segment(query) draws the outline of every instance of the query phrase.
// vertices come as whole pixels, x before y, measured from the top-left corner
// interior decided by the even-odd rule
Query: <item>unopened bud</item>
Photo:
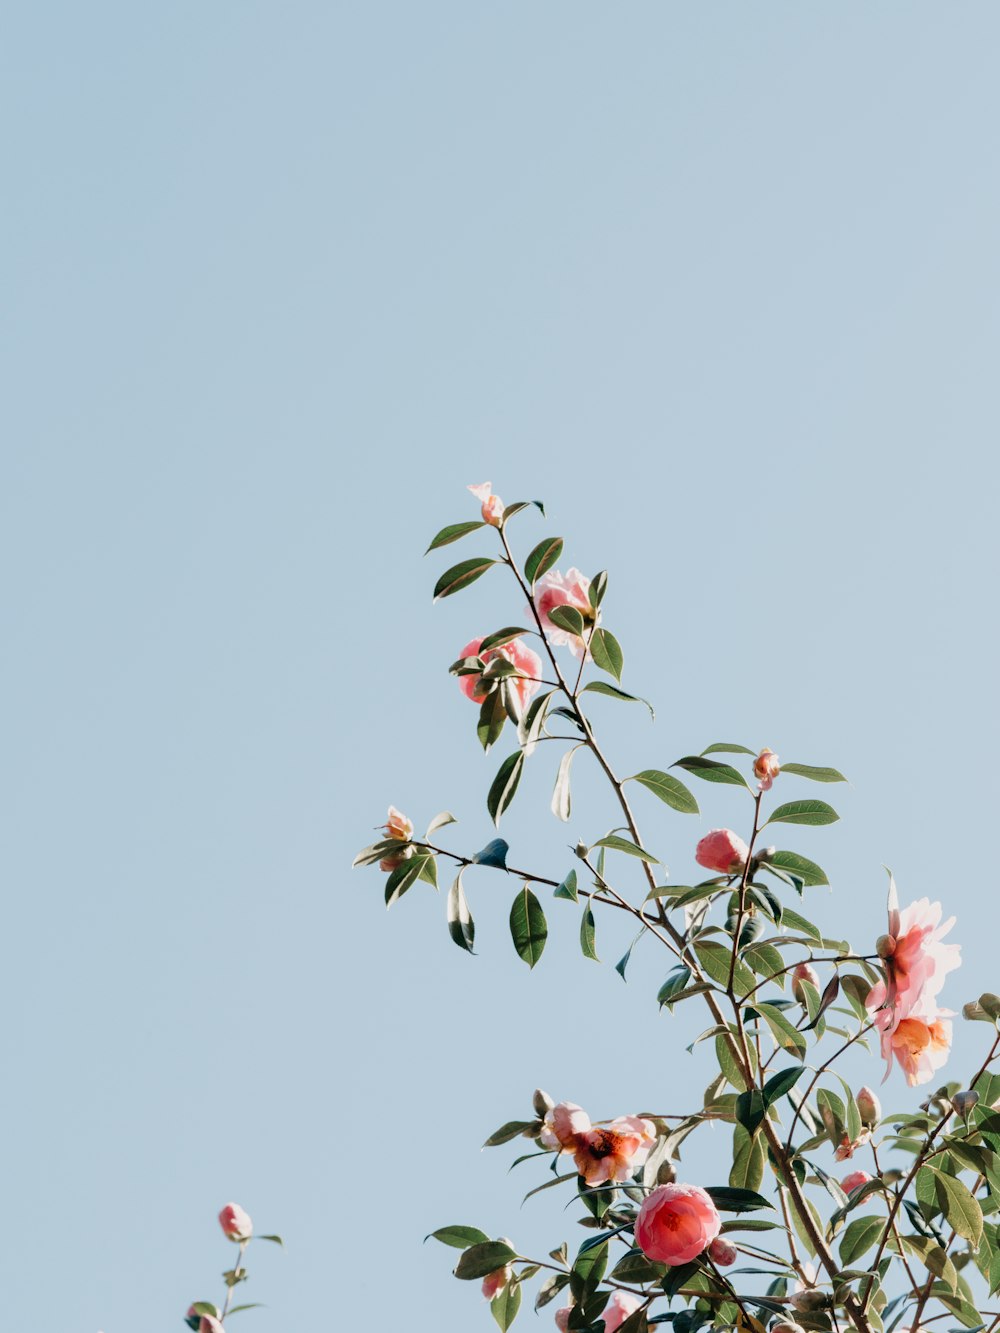
[[[802,988],[802,982],[809,982],[818,992],[820,988],[820,979],[814,968],[807,963],[800,963],[793,969],[791,987],[794,996],[800,1003],[805,1004],[805,993]]]
[[[991,1022],[993,1021],[990,1017],[978,1002],[972,1001],[963,1005],[962,1014],[965,1019],[969,1021],[982,1021]]]
[[[589,853],[589,849],[587,845],[582,842],[578,842],[575,849],[575,855],[582,860],[586,860]]]
[[[784,1320],[774,1323],[771,1327],[771,1333],[804,1333],[803,1327],[793,1321]]]
[[[884,959],[888,959],[894,955],[896,947],[896,942],[895,937],[889,934],[883,934],[876,940],[876,951],[879,956]]]
[[[540,1089],[536,1089],[533,1095],[533,1107],[537,1115],[543,1118],[554,1105],[553,1101],[547,1093]]]
[[[735,1246],[730,1241],[718,1236],[709,1246],[709,1258],[717,1267],[727,1267],[735,1263],[738,1256],[738,1252]]]
[[[827,1295],[817,1289],[812,1288],[793,1293],[789,1299],[793,1308],[800,1313],[810,1313],[818,1311],[826,1307],[829,1303]]]
[[[979,1102],[979,1093],[973,1090],[964,1090],[954,1094],[951,1099],[951,1106],[958,1115],[966,1117]]]
[[[882,1113],[879,1099],[868,1086],[863,1086],[856,1095],[856,1102],[863,1124],[867,1127],[872,1128],[879,1123]]]

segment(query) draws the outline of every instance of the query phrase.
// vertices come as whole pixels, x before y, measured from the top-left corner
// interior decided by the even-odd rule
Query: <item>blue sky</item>
[[[520,618],[521,604],[497,576],[433,608],[429,591],[445,560],[420,555],[436,528],[475,514],[464,485],[490,478],[504,498],[544,498],[549,518],[520,517],[519,550],[556,531],[567,538],[567,563],[612,574],[606,616],[626,649],[626,687],[655,700],[658,721],[605,702],[594,714],[621,769],[656,766],[722,739],[844,769],[840,823],[795,840],[829,870],[836,894],[813,889],[815,916],[861,943],[881,930],[885,862],[907,898],[930,894],[956,913],[965,963],[944,997],[955,1006],[998,982],[991,970],[996,784],[996,375],[1000,199],[995,162],[997,10],[986,4],[769,5],[115,4],[26,6],[8,19],[2,48],[5,465],[0,533],[6,590],[4,1053],[7,1083],[2,1230],[5,1320],[64,1333],[176,1329],[190,1299],[213,1297],[230,1256],[213,1218],[231,1197],[289,1244],[255,1256],[245,1328],[489,1328],[477,1294],[450,1278],[451,1252],[420,1245],[427,1230],[459,1220],[546,1250],[574,1229],[547,1194],[518,1209],[530,1179],[505,1178],[508,1150],[479,1156],[487,1132],[526,1111],[536,1084],[605,1116],[680,1100],[707,1082],[705,1063],[682,1053],[698,1019],[656,1015],[661,960],[637,951],[626,988],[610,966],[628,941],[617,921],[602,928],[600,968],[578,956],[576,913],[553,904],[546,957],[530,975],[505,937],[511,886],[489,871],[468,879],[481,953],[469,959],[447,940],[443,902],[414,891],[387,919],[377,874],[347,868],[391,800],[421,823],[445,806],[460,818],[452,845],[471,851],[491,836],[484,795],[497,761],[477,750],[473,711],[445,670],[467,639]],[[558,876],[572,844],[615,823],[603,791],[581,763],[569,828],[548,815],[552,759],[539,752],[503,828],[522,865]],[[705,787],[698,819],[641,808],[674,879],[685,883],[700,833],[737,818],[734,793]],[[954,1073],[972,1063],[979,1032],[958,1031]],[[718,1146],[692,1151],[691,1175],[710,1171]]]

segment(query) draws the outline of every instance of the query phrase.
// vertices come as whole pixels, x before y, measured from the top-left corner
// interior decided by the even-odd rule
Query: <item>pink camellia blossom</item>
[[[577,1138],[589,1132],[591,1128],[590,1116],[574,1103],[559,1103],[548,1109],[538,1138],[544,1147],[563,1153],[571,1153],[575,1151]]]
[[[555,1321],[560,1333],[568,1333],[568,1322],[574,1307],[572,1303],[555,1311]]]
[[[635,1116],[624,1116],[616,1119],[606,1126],[599,1126],[577,1134],[574,1149],[574,1164],[588,1186],[625,1182],[645,1161],[656,1137],[655,1126],[649,1121]]]
[[[252,1220],[245,1210],[237,1204],[232,1202],[225,1205],[219,1214],[219,1222],[226,1237],[235,1242],[241,1242],[247,1240],[252,1236],[253,1230]]]
[[[791,987],[794,996],[800,1003],[805,1004],[805,993],[802,988],[802,982],[809,982],[818,992],[822,990],[819,975],[811,965],[803,962],[796,965],[792,972]]]
[[[513,1276],[513,1267],[507,1265],[487,1275],[482,1281],[482,1292],[485,1298],[491,1301],[505,1289]]]
[[[736,1261],[738,1254],[736,1246],[721,1236],[711,1242],[708,1252],[710,1260],[718,1267],[729,1267]]]
[[[642,1298],[630,1292],[622,1290],[614,1290],[600,1318],[604,1321],[604,1333],[614,1333],[625,1321],[632,1314],[643,1304]]]
[[[584,640],[555,624],[549,618],[552,611],[561,606],[573,607],[580,612],[586,622],[592,623],[595,613],[589,599],[590,580],[575,568],[570,568],[564,577],[559,571],[550,571],[542,576],[535,584],[535,599],[539,617],[548,640],[553,645],[568,646],[576,658],[581,658],[585,650]]]
[[[721,1219],[710,1196],[699,1186],[676,1183],[659,1186],[650,1192],[640,1207],[635,1224],[635,1240],[647,1257],[674,1266],[691,1262],[718,1236],[721,1228]]]
[[[745,866],[749,855],[747,844],[734,832],[728,829],[713,829],[697,843],[695,858],[698,864],[719,874],[730,875],[741,872]]]
[[[539,656],[519,638],[480,654],[479,649],[483,639],[479,638],[469,642],[459,654],[460,658],[481,656],[485,663],[499,656],[510,662],[521,675],[508,679],[522,712],[539,688],[542,671],[542,662]],[[458,681],[461,691],[473,702],[481,704],[486,696],[482,688],[482,675],[459,675]]]
[[[941,942],[955,922],[954,916],[941,924],[942,906],[923,897],[900,911],[898,929],[890,936],[892,946],[890,955],[884,961],[889,983],[876,983],[865,1002],[870,1010],[877,1010],[888,1003],[900,1021],[916,1009],[927,1009],[940,993],[947,973],[960,965],[960,946]]]
[[[899,1064],[910,1087],[928,1082],[947,1061],[952,1041],[951,1010],[936,1010],[925,1014],[911,1013],[892,1027],[888,1027],[881,1031],[881,1051],[887,1063],[887,1075],[894,1058]],[[879,1014],[874,1018],[878,1024]]]
[[[872,1179],[871,1175],[861,1169],[847,1174],[841,1181],[841,1186],[846,1194],[850,1195],[852,1191],[858,1188]]]
[[[842,1136],[841,1142],[835,1150],[835,1160],[842,1161],[850,1159],[856,1151],[870,1141],[871,1133],[869,1129],[863,1129],[857,1138],[852,1141],[847,1133]]]
[[[759,787],[762,792],[770,789],[774,780],[780,773],[779,756],[766,747],[760,751],[754,762],[753,769],[754,774],[759,780]]]
[[[491,482],[486,483],[469,485],[467,489],[481,502],[481,510],[483,521],[488,524],[499,527],[501,524],[504,507],[503,503],[499,496],[492,494]]]
[[[412,838],[413,830],[413,825],[411,820],[391,805],[388,810],[388,817],[384,828],[387,838],[396,839],[407,842]]]

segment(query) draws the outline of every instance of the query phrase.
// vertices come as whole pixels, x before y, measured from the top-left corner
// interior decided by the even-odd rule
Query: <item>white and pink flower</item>
[[[553,645],[569,647],[574,656],[581,658],[586,650],[584,640],[578,635],[564,629],[550,620],[551,612],[558,607],[567,606],[578,610],[586,622],[592,623],[595,615],[589,599],[590,580],[575,568],[570,568],[564,577],[559,571],[550,571],[542,576],[535,584],[535,600],[539,617],[548,640]]]
[[[509,684],[522,712],[539,688],[542,671],[541,658],[519,638],[480,654],[479,649],[484,639],[480,638],[469,642],[459,655],[460,659],[481,656],[485,663],[499,657],[510,662],[518,670],[519,676],[509,678]],[[481,704],[486,696],[481,675],[468,674],[458,676],[459,689],[472,701]]]
[[[492,1301],[507,1287],[513,1276],[513,1268],[509,1264],[487,1275],[482,1281],[482,1293],[487,1300]]]
[[[780,773],[779,756],[766,747],[760,751],[754,762],[753,769],[754,774],[759,780],[759,790],[764,791],[770,790],[774,780]]]
[[[721,1220],[712,1199],[700,1186],[676,1183],[659,1186],[648,1194],[641,1206],[635,1222],[635,1240],[647,1257],[674,1266],[691,1262],[715,1240],[721,1229]]]
[[[643,1303],[642,1298],[631,1292],[620,1290],[614,1290],[601,1316],[604,1324],[604,1333],[615,1333],[630,1315],[640,1308]]]
[[[589,1133],[592,1127],[589,1115],[581,1107],[571,1103],[558,1103],[549,1109],[545,1115],[539,1137],[540,1141],[545,1148],[562,1153],[575,1153],[578,1138]]]
[[[253,1233],[253,1224],[251,1219],[244,1209],[237,1204],[232,1202],[225,1205],[219,1214],[219,1223],[224,1233],[229,1240],[236,1242],[243,1242],[249,1240]]]
[[[655,1128],[649,1120],[633,1116],[622,1116],[603,1126],[597,1126],[576,1135],[573,1153],[575,1166],[589,1187],[608,1183],[621,1183],[627,1181],[646,1160],[656,1138]]]
[[[481,510],[483,521],[489,525],[499,527],[501,523],[504,509],[504,505],[500,497],[492,493],[491,481],[486,483],[468,485],[467,489],[481,502]]]

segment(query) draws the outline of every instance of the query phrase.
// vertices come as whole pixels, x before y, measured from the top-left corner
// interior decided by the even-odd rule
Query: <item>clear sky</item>
[[[0,500],[5,622],[2,1254],[4,1326],[54,1333],[153,1333],[176,1328],[189,1300],[214,1297],[230,1255],[213,1218],[233,1198],[288,1244],[254,1256],[245,1330],[490,1328],[478,1294],[448,1275],[456,1254],[420,1241],[431,1228],[460,1220],[546,1250],[576,1229],[549,1194],[518,1208],[535,1175],[477,1147],[497,1123],[526,1113],[536,1083],[599,1114],[678,1109],[707,1082],[705,1063],[682,1053],[701,1015],[656,1015],[662,960],[637,951],[626,988],[611,968],[629,935],[617,921],[601,929],[602,968],[578,956],[574,909],[553,903],[549,949],[530,975],[505,934],[512,885],[488,870],[468,878],[481,954],[468,958],[447,940],[443,901],[421,888],[386,917],[378,873],[348,869],[391,800],[422,823],[445,806],[461,819],[451,845],[473,851],[491,835],[483,797],[498,756],[483,758],[448,664],[467,640],[522,616],[500,576],[433,608],[429,591],[446,558],[420,556],[437,527],[475,514],[464,485],[489,478],[505,499],[544,498],[550,518],[521,517],[518,549],[560,532],[571,564],[612,572],[606,617],[626,648],[625,686],[655,700],[658,720],[605,701],[593,713],[626,772],[730,739],[845,770],[853,785],[825,791],[845,818],[791,843],[827,866],[837,893],[809,892],[824,924],[867,943],[882,927],[885,861],[907,899],[929,893],[956,913],[966,965],[944,995],[954,1005],[1000,983],[995,968],[998,173],[997,6],[986,3],[305,3],[36,3],[8,11],[1,49],[4,461]],[[595,838],[617,820],[583,761],[569,827],[547,813],[554,757],[538,752],[503,829],[522,865],[558,876],[577,837]],[[702,786],[697,819],[640,801],[644,823],[678,883],[688,879],[696,837],[742,810],[733,791]],[[958,1029],[955,1076],[971,1064],[980,1032]],[[709,1142],[685,1164],[704,1184],[717,1159]]]

